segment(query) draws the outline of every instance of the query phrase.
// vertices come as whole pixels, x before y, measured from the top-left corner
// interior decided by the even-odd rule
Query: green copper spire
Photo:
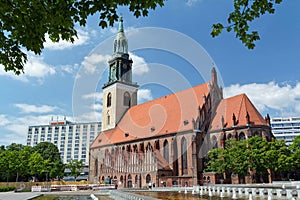
[[[124,17],[120,16],[119,25],[118,33],[117,34],[114,41],[114,54],[128,54],[128,42],[124,32],[123,23],[123,18]]]
[[[123,18],[124,17],[120,16],[120,21],[119,19],[120,23],[119,21],[119,27],[118,32],[124,32],[123,23]]]

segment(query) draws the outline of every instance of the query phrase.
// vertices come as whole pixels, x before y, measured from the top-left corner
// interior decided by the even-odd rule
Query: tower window
[[[110,125],[110,115],[108,115],[107,118],[107,125]]]
[[[111,93],[108,93],[107,98],[107,107],[110,107],[111,105],[111,100],[112,96]]]
[[[125,92],[124,95],[124,100],[123,105],[125,106],[129,106],[130,108],[130,94],[127,92]]]

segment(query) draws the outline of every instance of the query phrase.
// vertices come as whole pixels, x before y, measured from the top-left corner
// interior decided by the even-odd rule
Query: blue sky
[[[299,62],[300,54],[300,22],[300,1],[285,1],[276,7],[275,15],[265,15],[251,24],[251,28],[259,32],[261,39],[254,50],[249,50],[235,38],[233,33],[224,32],[221,36],[214,38],[210,37],[211,25],[218,22],[226,22],[228,14],[232,11],[232,1],[210,0],[193,0],[183,1],[175,0],[165,2],[165,6],[150,12],[148,17],[135,19],[127,8],[120,8],[119,12],[123,15],[126,34],[129,39],[129,50],[135,65],[134,78],[140,85],[139,102],[147,101],[165,94],[203,83],[207,78],[202,74],[198,75],[187,58],[183,58],[169,51],[148,48],[138,49],[138,44],[142,45],[157,42],[152,35],[135,37],[135,32],[143,33],[144,27],[151,27],[155,30],[168,30],[185,37],[203,47],[203,52],[209,54],[198,58],[204,62],[211,62],[217,68],[219,77],[222,81],[225,97],[242,93],[246,93],[263,116],[270,112],[271,117],[290,116],[300,116],[300,66]],[[113,50],[111,42],[117,32],[117,26],[103,30],[98,25],[98,16],[91,16],[86,27],[78,27],[79,38],[72,44],[64,42],[54,44],[47,40],[42,54],[38,56],[29,53],[29,60],[25,68],[25,74],[18,76],[3,71],[3,67],[0,68],[1,97],[0,102],[0,144],[7,145],[13,142],[25,144],[26,130],[29,125],[48,124],[52,116],[61,119],[65,116],[71,121],[101,121],[102,84],[106,82],[106,62]],[[175,37],[173,41],[179,52],[181,43]],[[183,51],[187,54],[197,54],[198,51]],[[154,34],[159,40],[161,32],[159,31]]]

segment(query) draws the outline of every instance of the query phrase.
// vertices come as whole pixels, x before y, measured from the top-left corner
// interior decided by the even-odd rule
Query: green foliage
[[[292,158],[294,162],[294,164],[296,168],[300,168],[300,136],[297,136],[293,141],[293,142],[289,147],[290,151],[291,149],[292,154]]]
[[[43,142],[39,143],[35,146],[33,148],[34,151],[36,151],[41,154],[41,156],[45,159],[50,159],[48,160],[53,161],[60,160],[60,154],[58,149],[57,146],[52,143],[48,142]]]
[[[45,177],[54,178],[63,176],[64,169],[64,165],[60,159],[60,154],[56,146],[51,143],[46,142],[44,143],[39,143],[36,147],[24,146],[20,144],[16,144],[14,143],[6,147],[8,148],[0,151],[0,181],[14,181],[18,182],[20,178],[23,180],[27,180],[32,176],[38,177],[40,180],[44,180],[47,178]]]
[[[46,166],[44,166],[48,169],[44,169],[48,172],[49,172],[49,178],[54,178],[62,176],[63,174],[64,169],[63,164],[60,158],[60,154],[58,148],[53,144],[49,142],[42,142],[33,147],[33,150],[37,152],[41,155],[44,160],[49,160],[49,164]]]
[[[52,1],[22,0],[15,0],[13,1],[1,1],[0,6],[0,62],[4,67],[5,71],[13,71],[17,75],[23,72],[24,66],[27,60],[26,51],[32,52],[39,55],[43,50],[46,34],[54,42],[64,40],[73,42],[75,37],[77,37],[77,33],[75,29],[75,25],[85,26],[87,18],[89,15],[99,14],[100,18],[99,26],[103,28],[107,27],[108,25],[112,26],[118,19],[117,8],[120,6],[128,6],[133,15],[137,17],[148,15],[148,10],[154,9],[158,6],[163,6],[164,0],[146,0],[142,1],[136,0],[129,1],[117,0],[104,1],[66,0],[62,1],[56,0]]]
[[[35,176],[41,175],[47,168],[47,164],[49,163],[49,160],[44,160],[44,159],[41,155],[41,154],[36,151],[35,152],[31,154],[29,159],[28,162],[29,174]]]
[[[13,191],[17,188],[10,186],[0,186],[0,192],[4,192]]]
[[[11,144],[7,146],[6,145],[6,150],[12,151],[16,150],[14,151],[19,151],[23,150],[24,146],[21,144],[11,143],[13,144]]]
[[[227,158],[226,159],[227,153],[225,149],[217,148],[216,148],[211,150],[210,150],[208,154],[209,162],[207,168],[204,170],[208,172],[211,171],[215,172],[219,174],[222,174],[227,171],[228,167],[227,166],[228,163],[226,162]]]
[[[225,149],[212,149],[210,152],[209,150],[208,159],[209,157],[208,168],[205,170],[214,171],[220,174],[225,172],[230,174],[232,173],[244,176],[250,171],[248,170],[254,171],[259,174],[270,172],[277,172],[293,170],[295,167],[296,163],[299,163],[295,157],[295,152],[299,151],[298,145],[300,145],[300,139],[296,140],[291,147],[291,149],[295,149],[294,153],[288,148],[283,140],[273,140],[269,142],[262,138],[257,136],[255,136],[247,140],[239,141],[232,140],[226,141]]]
[[[75,177],[75,179],[79,176],[84,167],[82,160],[75,160],[71,159],[71,160],[68,164],[67,163],[65,167],[69,169],[70,169],[71,173],[70,175]]]
[[[11,168],[10,167],[10,155],[11,155],[10,151],[6,150],[0,153],[0,173],[1,177],[5,178],[7,181],[11,176],[11,175],[13,172]]]
[[[242,175],[246,175],[250,164],[249,159],[250,151],[246,146],[246,145],[245,141],[241,141],[231,140],[226,143],[227,158],[228,157],[227,161],[229,161],[227,165],[228,168],[232,173]]]
[[[217,37],[225,28],[228,32],[235,31],[235,37],[239,39],[248,49],[253,49],[255,46],[255,42],[261,39],[257,31],[249,31],[250,23],[256,19],[261,17],[263,15],[268,13],[273,15],[275,11],[274,6],[276,4],[280,4],[283,0],[234,0],[234,10],[229,15],[227,20],[228,24],[227,27],[220,23],[214,24],[212,27],[212,31],[211,33],[212,37]]]

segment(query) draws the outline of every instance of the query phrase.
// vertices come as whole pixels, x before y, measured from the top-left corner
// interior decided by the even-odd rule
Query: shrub
[[[15,187],[11,186],[0,186],[0,192],[4,192],[11,191],[15,190]]]

